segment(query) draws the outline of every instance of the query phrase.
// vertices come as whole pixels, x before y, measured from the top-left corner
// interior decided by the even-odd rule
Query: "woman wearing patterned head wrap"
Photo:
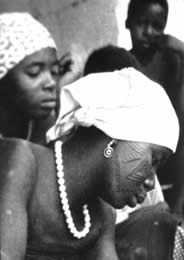
[[[29,14],[27,13],[5,13],[0,15],[0,122],[0,132],[3,136],[10,137],[17,137],[32,140],[39,143],[43,141],[37,139],[41,138],[39,135],[39,129],[35,129],[35,127],[39,121],[40,126],[49,127],[47,124],[52,122],[55,118],[50,122],[49,121],[54,115],[54,111],[56,107],[57,77],[58,71],[58,67],[56,51],[56,45],[50,34],[46,28]],[[45,135],[46,128],[42,134]],[[33,136],[35,132],[38,136]],[[35,130],[33,134],[33,127]]]
[[[49,260],[53,259],[80,260],[92,259],[99,260],[116,260],[125,258],[118,258],[121,254],[121,243],[116,245],[119,251],[117,255],[114,241],[115,219],[115,213],[112,207],[121,208],[126,205],[134,206],[145,199],[147,191],[153,188],[155,172],[160,163],[176,150],[179,132],[179,127],[177,117],[168,97],[161,87],[133,69],[125,69],[119,72],[101,73],[90,75],[63,88],[61,92],[61,110],[55,126],[48,132],[47,137],[50,142],[49,148],[23,141],[2,139],[0,143],[0,151],[4,151],[0,157],[0,201],[1,259],[17,260],[24,259],[31,260],[38,259]],[[160,248],[155,248],[155,260],[169,259],[167,255],[173,255],[166,245],[164,252],[165,259],[158,254]],[[172,219],[173,228],[170,233],[169,241],[173,246],[176,227],[176,221]],[[157,211],[150,209],[154,216],[151,221],[157,221]],[[163,215],[162,223],[165,227],[169,227]],[[145,247],[142,253],[149,253],[150,248]],[[156,242],[161,233],[157,232],[154,238]],[[164,242],[166,238],[162,236],[158,243]],[[160,230],[159,222],[155,227]],[[157,98],[157,104],[155,108],[155,98]],[[106,94],[104,98],[104,89]]]

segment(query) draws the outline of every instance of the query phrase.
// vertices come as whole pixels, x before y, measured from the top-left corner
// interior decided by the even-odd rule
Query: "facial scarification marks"
[[[145,152],[145,150],[143,146],[142,146],[140,142],[139,144],[134,142],[127,142],[125,145],[125,152],[121,155],[121,159],[123,162],[127,162],[128,164],[128,162],[142,158],[142,156]]]
[[[146,178],[148,178],[150,176],[151,166],[145,161],[140,162],[136,168],[135,166],[135,168],[132,172],[131,171],[127,177],[128,179],[132,180],[137,183],[140,184],[144,182]],[[143,174],[144,172],[144,176]]]
[[[116,191],[119,192],[124,191],[129,192],[131,192],[135,189],[133,188],[135,185],[135,188],[139,185],[143,184],[145,180],[150,174],[151,167],[148,162],[144,160],[145,154],[145,144],[138,143],[132,142],[126,142],[124,145],[124,149],[123,153],[117,155],[118,157],[118,163],[116,163],[115,172]],[[129,182],[132,181],[132,185],[129,187],[124,185],[126,180]]]
[[[137,173],[130,175],[127,176],[127,178],[137,183],[143,183],[145,179],[140,173],[135,174]]]

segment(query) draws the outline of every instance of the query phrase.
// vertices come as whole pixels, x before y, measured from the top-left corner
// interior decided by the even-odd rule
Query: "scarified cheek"
[[[124,165],[124,168],[122,172],[119,172],[120,174],[116,176],[117,188],[118,191],[123,191],[130,192],[137,191],[135,190],[143,185],[144,185],[145,180],[151,177],[151,167],[148,163],[144,161],[140,161],[139,164],[136,160],[136,163],[126,163],[128,164]]]
[[[124,170],[120,172],[119,170],[119,175],[117,172],[116,174],[115,183],[116,191],[119,192],[125,191],[127,193],[135,191],[138,185],[138,182],[136,180],[136,176],[135,178],[133,177],[134,178],[129,178],[129,174],[127,174],[127,171],[124,171],[125,169]]]
[[[144,143],[130,142],[125,142],[127,143],[123,143],[123,149],[119,149],[122,147],[120,146],[115,149],[115,153],[113,157],[115,170],[113,168],[113,179],[115,186],[117,192],[126,191],[127,193],[132,192],[130,193],[135,192],[143,186],[146,179],[149,178],[152,166],[151,154],[149,149],[149,145]]]

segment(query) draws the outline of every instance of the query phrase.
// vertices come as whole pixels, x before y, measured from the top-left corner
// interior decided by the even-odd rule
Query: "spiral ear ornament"
[[[107,158],[111,158],[113,156],[114,150],[112,147],[113,144],[117,142],[113,139],[113,140],[108,143],[106,148],[104,150],[104,156]]]

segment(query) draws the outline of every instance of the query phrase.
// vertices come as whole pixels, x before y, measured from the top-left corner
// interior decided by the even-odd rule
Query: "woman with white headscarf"
[[[120,242],[115,244],[115,212],[113,208],[121,208],[126,205],[133,206],[144,201],[147,192],[154,187],[154,178],[156,169],[176,148],[178,140],[179,128],[177,117],[169,99],[162,88],[148,79],[140,73],[132,69],[127,69],[117,72],[92,74],[63,88],[61,94],[61,109],[56,123],[47,134],[48,148],[24,141],[0,139],[0,151],[3,151],[0,160],[1,177],[0,181],[0,201],[1,259],[17,260],[22,259],[71,259],[75,260],[82,259],[111,260],[124,259],[124,252],[121,247],[121,238],[122,234],[117,233],[116,239]],[[172,230],[168,229],[170,233],[169,241],[172,245],[172,251],[166,246],[163,252],[164,258],[159,255],[161,243],[165,241],[164,235],[159,241],[159,245],[155,250],[155,260],[162,260],[173,254],[175,232],[177,228],[177,221],[169,214],[172,224]],[[163,231],[159,227],[158,218],[160,211],[151,207],[151,226],[155,225],[157,229]],[[171,227],[162,214],[162,226]],[[143,244],[143,253],[149,254],[150,248]],[[145,235],[141,232],[138,241],[144,241]],[[161,236],[159,232],[155,233],[154,242]],[[140,215],[146,220],[150,219],[147,214]],[[104,99],[104,87],[109,86]],[[140,222],[140,217],[136,223],[141,228]],[[155,103],[155,97],[157,101],[157,107]],[[122,227],[127,226],[123,222]],[[138,80],[141,84],[137,85]]]
[[[28,13],[4,13],[0,15],[0,123],[0,132],[3,137],[17,137],[41,143],[45,143],[45,132],[53,123],[55,119],[56,98],[57,86],[58,63],[57,58],[56,45],[50,33],[45,26],[35,19]]]

